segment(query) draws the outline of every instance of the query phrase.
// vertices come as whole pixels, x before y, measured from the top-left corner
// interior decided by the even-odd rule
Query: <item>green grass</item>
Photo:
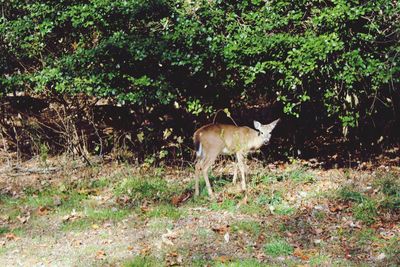
[[[284,175],[290,180],[292,180],[299,183],[311,183],[315,181],[315,177],[305,168],[303,167],[299,167],[289,171]]]
[[[367,197],[363,194],[357,191],[353,188],[350,186],[343,186],[338,192],[338,198],[341,200],[346,201],[350,201],[358,203],[362,203],[365,199]]]
[[[256,237],[261,233],[261,228],[260,223],[259,223],[255,221],[240,221],[233,223],[231,226],[232,231],[235,233],[240,232],[240,231],[248,233],[253,236]]]
[[[150,211],[142,214],[145,216],[151,218],[163,218],[161,217],[169,218],[175,220],[180,218],[182,214],[182,211],[179,209],[171,205],[167,204],[160,204],[150,209]]]
[[[110,208],[99,208],[101,209],[86,208],[82,215],[83,217],[70,221],[63,222],[61,229],[65,231],[76,230],[82,230],[90,228],[94,224],[100,224],[105,222],[110,221],[114,222],[119,221],[125,218],[129,215],[130,211],[126,209],[122,209],[114,210]]]
[[[146,256],[138,256],[133,259],[123,264],[124,267],[154,267],[162,266],[166,265],[162,263],[154,257]]]
[[[309,261],[310,266],[330,266],[331,260],[329,256],[327,255],[322,254],[318,254],[318,255],[311,257]]]
[[[281,256],[285,256],[290,255],[292,254],[294,250],[292,246],[286,241],[285,240],[280,238],[276,238],[265,244],[264,249],[264,250],[266,254],[274,257]]]
[[[144,202],[170,202],[172,196],[177,195],[183,192],[183,189],[179,187],[175,184],[171,184],[161,177],[153,176],[143,176],[139,177],[135,176],[129,176],[124,179],[117,185],[114,192],[116,196],[128,196],[131,200],[131,205],[139,205]]]
[[[259,196],[258,197],[254,202],[254,203],[258,203],[260,205],[265,205],[264,212],[268,210],[272,209],[274,214],[281,215],[291,215],[295,213],[295,208],[291,207],[288,203],[285,202],[283,197],[283,193],[279,191],[275,191],[272,195],[265,195],[263,194]]]
[[[253,259],[244,259],[240,260],[236,259],[231,262],[225,263],[216,263],[212,266],[221,267],[258,267],[267,266],[269,265],[259,263],[257,260]]]
[[[220,203],[216,202],[211,203],[211,209],[215,211],[219,211],[224,210],[228,211],[233,212],[237,209],[236,206],[237,204],[235,200],[231,199],[224,199],[223,202]]]
[[[365,198],[362,202],[354,206],[352,209],[354,218],[367,224],[371,224],[375,222],[378,214],[377,213],[377,202],[369,198]]]

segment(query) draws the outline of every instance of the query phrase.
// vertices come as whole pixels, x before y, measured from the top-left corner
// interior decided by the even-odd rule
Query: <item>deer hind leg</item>
[[[208,172],[211,167],[215,161],[218,155],[213,153],[214,154],[209,154],[205,160],[202,166],[203,178],[204,176],[205,181],[209,196],[212,198],[214,197],[214,196],[209,179],[208,174]]]
[[[242,180],[241,181],[241,189],[244,191],[246,191],[246,184],[245,173],[245,169],[244,156],[240,153],[236,153],[237,161],[238,166],[241,173]]]
[[[237,180],[238,170],[238,163],[236,162],[234,162],[234,166],[233,181],[232,180],[233,184],[236,184]]]
[[[199,196],[199,179],[203,168],[204,160],[202,158],[198,158],[195,165],[195,196]]]

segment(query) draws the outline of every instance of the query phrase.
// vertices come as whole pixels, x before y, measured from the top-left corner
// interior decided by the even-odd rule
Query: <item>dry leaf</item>
[[[151,249],[151,247],[150,246],[146,246],[146,247],[141,250],[140,250],[139,254],[144,256],[149,254],[149,253]]]
[[[219,234],[224,234],[229,231],[230,226],[228,225],[226,225],[224,226],[216,228],[218,227],[211,228],[213,229],[211,230]]]
[[[132,246],[128,246],[127,249],[129,251],[131,251],[135,248]]]
[[[173,205],[178,206],[183,203],[187,201],[193,194],[193,192],[191,191],[186,191],[180,195],[174,196],[172,197],[171,202]]]
[[[46,207],[44,207],[40,206],[37,210],[36,214],[40,216],[47,215],[49,211],[50,210]]]
[[[23,224],[25,224],[30,218],[30,214],[26,215],[28,216],[17,216],[17,219]]]
[[[309,260],[309,256],[306,255],[300,248],[296,248],[294,251],[293,255],[303,260]]]
[[[218,257],[217,256],[216,261],[223,263],[227,263],[231,261],[232,259],[231,257],[224,255]]]
[[[17,240],[20,238],[18,237],[13,233],[7,233],[5,236],[7,240],[11,241],[13,240]]]
[[[96,252],[96,257],[94,258],[99,259],[104,259],[106,255],[106,254],[104,250],[100,250]]]

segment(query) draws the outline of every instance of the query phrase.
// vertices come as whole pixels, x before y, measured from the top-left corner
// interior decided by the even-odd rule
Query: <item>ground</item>
[[[229,162],[222,162],[213,170],[212,183],[217,196],[215,200],[208,199],[204,183],[200,197],[193,198],[193,168],[134,166],[129,164],[100,162],[93,166],[87,167],[65,156],[45,160],[38,158],[12,167],[9,162],[4,162],[0,170],[0,266],[158,266],[162,265],[205,266],[266,266],[275,265],[298,266],[355,266],[364,265],[395,266],[400,264],[400,184],[398,167],[370,167],[369,163],[361,164],[359,169],[322,169],[314,162],[294,161],[290,163],[276,163],[265,166],[260,162],[252,160],[249,167],[247,200],[237,187],[231,183],[230,171],[232,166]]]

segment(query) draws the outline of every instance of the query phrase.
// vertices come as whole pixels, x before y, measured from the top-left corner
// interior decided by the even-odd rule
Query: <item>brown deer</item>
[[[270,139],[272,130],[274,129],[279,120],[278,119],[269,124],[263,126],[259,121],[254,121],[254,129],[247,127],[240,127],[232,125],[222,124],[208,124],[198,129],[194,134],[193,138],[196,151],[195,178],[195,195],[199,196],[199,178],[202,172],[204,177],[209,196],[213,199],[213,193],[208,176],[208,171],[220,154],[236,154],[237,161],[234,168],[233,183],[236,183],[237,177],[237,168],[239,167],[242,179],[241,182],[241,190],[246,191],[245,169],[245,165],[244,161],[248,152],[259,149],[263,144],[267,144]]]

